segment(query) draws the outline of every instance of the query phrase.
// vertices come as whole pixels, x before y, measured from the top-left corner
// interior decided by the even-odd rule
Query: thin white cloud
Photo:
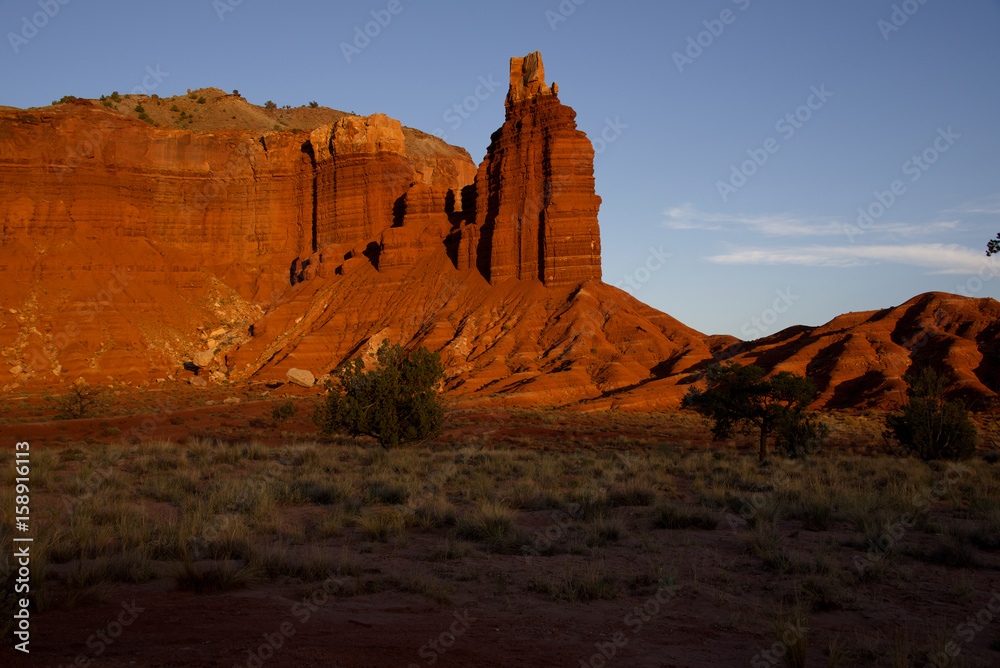
[[[934,274],[974,274],[982,272],[992,276],[1000,276],[1000,262],[995,258],[987,258],[984,252],[961,246],[931,243],[932,244],[845,246],[816,246],[785,248],[760,248],[739,250],[706,258],[711,262],[719,264],[737,264],[772,265],[785,264],[824,267],[851,267],[886,262],[928,268]]]
[[[690,203],[664,211],[664,227],[676,230],[700,230],[715,231],[740,227],[769,236],[832,236],[839,235],[858,236],[859,232],[854,222],[828,218],[808,219],[787,214],[739,215],[712,213],[699,211]],[[888,234],[906,237],[940,233],[957,229],[961,223],[957,219],[926,223],[898,223],[880,222],[866,229],[868,233]]]
[[[957,208],[948,210],[942,213],[952,213],[966,215],[1000,215],[1000,194],[977,199],[961,206]]]
[[[742,227],[768,235],[779,236],[828,235],[843,233],[843,228],[837,221],[828,219],[811,221],[785,214],[763,215],[735,215],[701,212],[688,203],[679,207],[675,207],[664,212],[666,219],[663,224],[670,229],[720,230],[729,227]]]

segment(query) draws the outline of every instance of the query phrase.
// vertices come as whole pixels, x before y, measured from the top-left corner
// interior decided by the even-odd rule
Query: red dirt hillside
[[[365,118],[321,107],[261,108],[212,88],[173,98],[127,97],[69,101],[39,110],[0,109],[0,268],[5,286],[0,297],[0,389],[7,391],[83,379],[96,383],[193,378],[183,367],[195,360],[212,383],[284,379],[292,366],[322,376],[352,356],[370,354],[384,338],[440,351],[447,366],[447,390],[477,402],[638,409],[675,406],[708,363],[728,357],[814,375],[823,390],[818,404],[833,407],[881,405],[898,400],[901,378],[913,361],[932,363],[949,373],[955,391],[971,399],[988,397],[1000,308],[996,301],[932,294],[881,312],[845,315],[820,328],[792,328],[753,343],[703,335],[602,282],[592,146],[546,77],[540,55],[512,59],[505,120],[478,169],[466,152],[378,113]]]
[[[893,308],[842,315],[817,328],[793,327],[745,346],[747,350],[736,356],[739,361],[757,364],[776,371],[785,370],[813,377],[821,391],[815,405],[830,408],[889,406],[903,401],[906,388],[903,378],[913,364],[932,366],[948,378],[952,395],[961,397],[974,407],[983,408],[983,400],[995,395],[988,386],[1000,377],[1000,303],[990,298],[975,299],[944,293],[925,293]]]

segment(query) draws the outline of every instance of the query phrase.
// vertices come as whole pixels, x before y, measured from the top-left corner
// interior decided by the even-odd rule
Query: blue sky
[[[238,90],[251,102],[299,105],[311,101],[362,114],[381,112],[467,148],[477,163],[483,158],[491,133],[503,123],[508,58],[539,50],[562,101],[577,110],[579,127],[599,143],[595,166],[601,209],[604,279],[701,331],[755,338],[794,324],[818,325],[841,313],[893,306],[928,290],[1000,298],[1000,269],[983,255],[986,243],[1000,228],[1000,0],[679,0],[664,2],[611,2],[607,0],[383,0],[348,2],[236,0],[106,0],[3,0],[0,4],[0,105],[38,107],[67,94],[89,97],[141,86],[148,67],[163,73],[155,92],[166,96],[205,86]],[[380,17],[384,24],[362,49],[344,50],[366,25]],[[491,94],[480,82],[501,82]],[[465,103],[478,90],[485,100]],[[452,110],[466,103],[464,118]]]

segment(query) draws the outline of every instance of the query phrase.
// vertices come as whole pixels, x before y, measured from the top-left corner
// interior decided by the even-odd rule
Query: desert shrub
[[[187,554],[174,574],[174,582],[178,590],[203,594],[230,591],[247,587],[257,576],[259,571],[255,566],[247,565],[240,567],[231,562],[215,562],[200,566],[193,563]]]
[[[436,496],[428,499],[416,508],[414,512],[416,525],[427,530],[455,524],[457,520],[457,513],[455,507],[442,496]]]
[[[784,664],[788,668],[805,668],[807,655],[808,610],[798,601],[794,608],[787,613],[782,607],[772,612],[771,624],[776,641],[775,645],[781,647],[782,651],[780,655]],[[757,664],[756,656],[753,664]]]
[[[973,544],[981,549],[995,551],[1000,549],[1000,513],[993,513],[984,520],[978,523],[969,536]]]
[[[593,522],[586,528],[586,544],[590,547],[603,547],[610,543],[616,542],[622,538],[626,532],[624,524],[616,518],[599,516],[595,518]]]
[[[332,505],[346,498],[347,492],[339,480],[331,480],[325,475],[315,475],[305,476],[289,484],[289,489],[293,494],[292,498],[296,499],[300,498],[312,503],[322,505]]]
[[[517,537],[517,532],[514,522],[515,512],[503,504],[491,501],[486,501],[458,521],[457,536],[462,539],[482,541],[498,545],[514,541]]]
[[[645,482],[632,479],[624,483],[611,490],[608,499],[612,506],[649,506],[655,501],[656,493],[652,486]]]
[[[296,414],[296,407],[293,401],[290,400],[283,403],[275,404],[272,409],[271,416],[276,428],[281,428],[284,424],[286,422]]]
[[[567,569],[559,579],[553,581],[545,580],[537,575],[532,578],[528,586],[528,590],[547,595],[552,601],[586,602],[601,600],[613,600],[616,594],[614,582],[604,568],[598,565],[589,567],[582,573],[572,568]]]
[[[383,447],[396,447],[400,442],[422,440],[438,432],[443,422],[444,410],[436,390],[444,374],[439,355],[420,348],[409,354],[404,354],[401,347],[384,339],[377,352],[377,367],[367,371],[363,361],[358,358],[341,367],[336,374],[336,385],[315,412],[314,421],[322,434],[328,436],[340,431],[355,435],[368,435],[376,438]]]
[[[371,541],[386,542],[392,537],[401,535],[405,528],[405,521],[403,516],[397,511],[390,509],[383,509],[357,519],[357,524],[366,538]]]
[[[122,99],[120,95],[117,91],[113,91],[110,97],[111,100],[116,103],[120,103]]]
[[[902,412],[886,418],[886,436],[894,438],[903,446],[924,460],[949,459],[964,459],[972,456],[975,452],[976,429],[965,406],[958,400],[944,400],[945,379],[941,377],[931,368],[923,368],[917,376],[906,376],[908,401]]]
[[[775,444],[778,451],[790,458],[799,458],[811,454],[817,450],[820,444],[829,434],[829,426],[815,418],[809,416],[799,409],[791,409],[783,412],[778,421],[775,431]]]
[[[311,108],[318,108],[318,102],[314,101],[310,101],[308,106]]]
[[[819,499],[801,503],[799,514],[802,520],[805,529],[811,531],[824,531],[828,530],[832,522],[832,506],[828,503]]]
[[[369,502],[391,505],[405,504],[410,494],[410,490],[406,483],[397,476],[378,475],[367,481],[365,497]]]
[[[200,104],[205,104],[207,101],[205,97],[203,96],[202,96],[197,99],[197,103]]]
[[[265,109],[269,110],[273,110],[277,109],[277,106],[273,101],[269,100],[265,103]]]
[[[57,410],[56,416],[60,419],[74,419],[97,416],[106,411],[110,404],[110,399],[104,390],[82,383],[78,383],[72,386],[69,394],[47,397],[47,401]]]
[[[955,568],[974,568],[980,566],[975,551],[969,536],[961,533],[946,532],[943,536],[939,537],[937,544],[932,548],[922,553],[911,551],[912,555],[932,563],[936,563]]]
[[[710,530],[716,529],[720,521],[720,516],[715,512],[708,509],[698,508],[682,509],[666,503],[657,507],[654,516],[654,524],[655,528],[676,529],[686,529],[690,528]]]

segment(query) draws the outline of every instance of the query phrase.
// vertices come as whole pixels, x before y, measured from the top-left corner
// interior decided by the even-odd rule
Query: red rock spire
[[[540,279],[547,286],[574,284],[601,277],[600,239],[597,215],[601,200],[594,191],[592,143],[576,127],[574,110],[560,103],[553,88],[545,84],[542,58],[537,51],[522,58],[511,58],[511,81],[506,103],[506,123],[496,132],[475,179],[475,221],[465,253],[470,266],[476,266],[494,284],[509,278]]]
[[[536,51],[524,57],[512,57],[510,63],[510,86],[506,101],[506,107],[509,113],[512,106],[517,103],[540,96],[553,95],[554,91],[545,82],[544,66],[540,53]]]

